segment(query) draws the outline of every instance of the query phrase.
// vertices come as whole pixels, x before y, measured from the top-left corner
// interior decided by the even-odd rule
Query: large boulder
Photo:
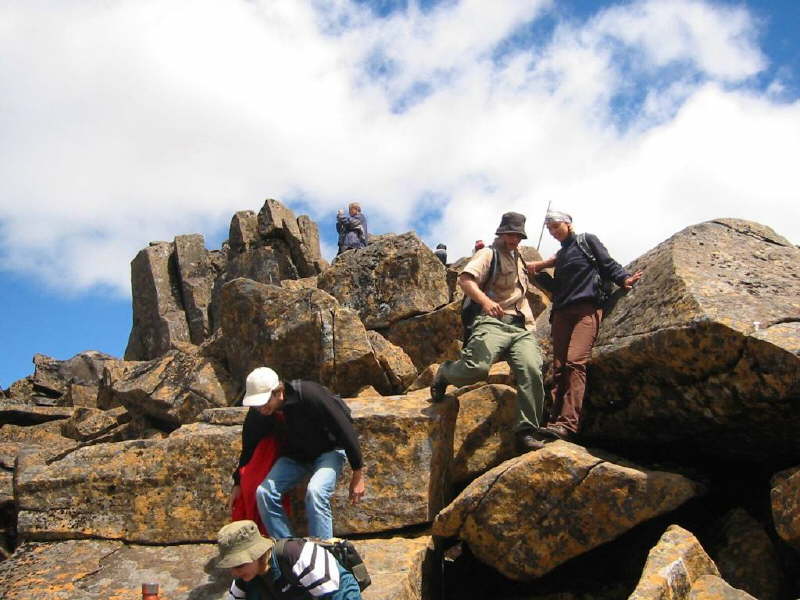
[[[423,536],[414,538],[395,537],[357,540],[354,543],[368,570],[373,584],[362,593],[363,600],[433,600],[439,597],[435,584],[437,566],[430,536]]]
[[[370,330],[367,335],[374,353],[386,376],[388,387],[395,393],[402,393],[414,381],[417,375],[417,371],[409,356],[399,347],[389,341],[378,332]]]
[[[676,234],[633,263],[628,270],[643,270],[644,276],[629,294],[612,298],[596,344],[589,384],[591,395],[585,409],[583,431],[590,440],[635,444],[681,446],[688,452],[700,452],[709,455],[775,461],[800,460],[800,412],[796,407],[800,389],[800,280],[795,276],[800,250],[768,228],[752,222],[722,219],[694,225]]]
[[[133,414],[151,417],[175,427],[193,421],[207,408],[228,406],[236,402],[238,388],[219,361],[197,354],[189,354],[180,350],[171,350],[161,357],[150,361],[138,362],[115,362],[106,367],[103,385],[108,390],[107,394]]]
[[[300,277],[307,277],[319,274],[324,266],[320,253],[318,228],[314,222],[304,215],[299,218],[295,217],[292,211],[279,202],[273,199],[267,199],[257,217],[257,230],[262,240],[279,239],[285,242],[289,250],[289,255]]]
[[[517,391],[511,386],[500,384],[488,384],[457,395],[459,409],[454,436],[453,461],[451,468],[451,475],[454,482],[466,483],[488,470],[516,456],[514,430],[517,414]]]
[[[221,322],[228,365],[235,380],[242,382],[253,368],[268,365],[284,379],[304,378],[317,381],[343,395],[351,395],[364,385],[374,385],[377,389],[388,392],[387,379],[367,337],[366,330],[354,311],[341,307],[334,297],[318,289],[289,290],[244,279],[236,279],[223,286]]]
[[[724,515],[715,525],[716,532],[711,543],[706,545],[724,580],[733,586],[747,592],[760,600],[778,600],[783,597],[784,578],[778,554],[772,541],[762,525],[741,508],[737,508]]]
[[[549,444],[542,450],[530,452],[501,464],[470,483],[452,503],[436,516],[433,527],[434,535],[456,536],[467,542],[476,557],[512,580],[523,581],[538,578],[568,560],[619,536],[640,523],[676,508],[700,491],[697,484],[680,475],[661,471],[650,471],[608,455],[560,441]]]
[[[800,552],[800,467],[794,467],[775,474],[771,481],[771,502],[773,522],[778,535]]]
[[[694,581],[704,575],[720,576],[715,564],[692,533],[676,525],[671,525],[651,550],[639,581],[629,600],[654,600],[660,598],[687,598]]]
[[[428,247],[412,232],[396,236],[391,236],[357,251],[342,253],[319,278],[318,286],[332,295],[344,306],[355,310],[368,329],[385,328],[400,320],[432,311],[449,302],[449,293],[446,281],[445,268]]]
[[[241,428],[193,424],[179,429],[166,439],[140,440],[101,444],[78,449],[54,461],[41,461],[36,455],[21,454],[17,460],[16,492],[19,509],[19,534],[25,540],[36,541],[81,538],[103,538],[145,543],[178,543],[215,541],[216,532],[228,519],[227,503],[231,474],[235,467],[240,445]]]
[[[386,336],[394,344],[400,347],[408,354],[417,370],[421,370],[433,363],[440,363],[446,360],[454,360],[459,358],[462,345],[463,329],[460,312],[460,302],[452,302],[438,309],[425,314],[398,321],[386,330]]]

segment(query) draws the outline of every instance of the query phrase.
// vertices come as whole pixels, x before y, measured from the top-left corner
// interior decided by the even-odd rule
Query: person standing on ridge
[[[580,420],[585,392],[587,367],[603,314],[602,305],[605,300],[601,281],[612,281],[622,288],[631,289],[642,276],[641,272],[630,274],[610,256],[604,245],[594,234],[575,234],[570,214],[550,209],[545,218],[545,224],[551,236],[561,243],[561,247],[555,255],[546,260],[528,262],[529,273],[535,274],[545,268],[555,267],[552,285],[551,329],[553,356],[552,414],[556,419],[540,431],[551,439],[574,440],[579,430]]]
[[[338,210],[336,226],[339,237],[339,254],[347,250],[362,248],[367,245],[369,237],[366,216],[361,212],[361,208],[358,203],[354,202],[349,204],[348,209],[348,216],[344,215],[344,210]]]

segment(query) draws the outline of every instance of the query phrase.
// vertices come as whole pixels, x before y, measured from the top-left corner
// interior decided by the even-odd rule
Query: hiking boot
[[[518,453],[522,454],[528,452],[542,449],[545,445],[543,441],[536,439],[533,434],[533,431],[528,430],[524,430],[516,433],[516,448]]]
[[[550,441],[562,440],[567,441],[574,441],[576,434],[566,428],[562,425],[552,424],[539,429],[540,434],[545,437]]]
[[[442,367],[439,366],[430,386],[430,401],[434,403],[439,403],[443,401],[448,383],[444,378],[442,372]]]

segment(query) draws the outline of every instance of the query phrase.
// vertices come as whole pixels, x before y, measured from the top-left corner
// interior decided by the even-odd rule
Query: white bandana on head
[[[569,224],[573,223],[572,222],[572,217],[568,214],[564,212],[555,210],[549,210],[546,215],[545,219],[545,223],[562,222]]]

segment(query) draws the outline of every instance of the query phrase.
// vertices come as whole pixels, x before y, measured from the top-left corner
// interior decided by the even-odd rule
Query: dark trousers
[[[591,357],[591,350],[597,336],[602,315],[602,309],[597,308],[591,300],[568,305],[553,312],[551,331],[553,346],[553,356],[552,423],[561,426],[574,433],[578,431],[586,384],[586,366]]]

